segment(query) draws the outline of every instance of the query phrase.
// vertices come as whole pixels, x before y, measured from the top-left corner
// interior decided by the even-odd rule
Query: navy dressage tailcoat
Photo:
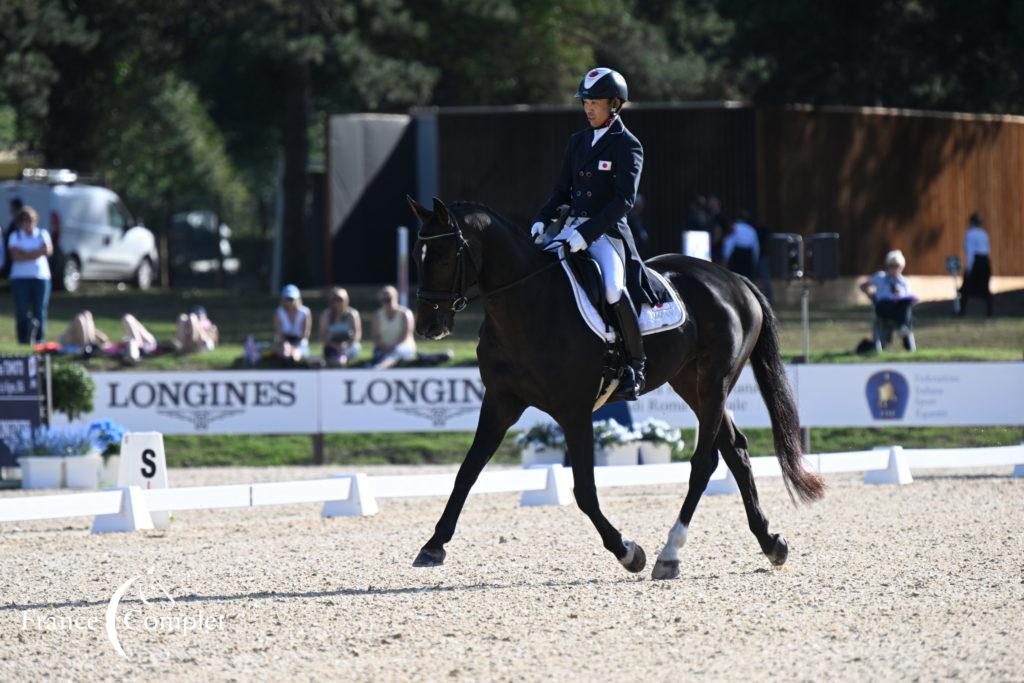
[[[626,285],[634,308],[638,311],[642,303],[654,304],[659,298],[647,278],[626,218],[634,204],[643,164],[643,149],[641,143],[625,126],[620,116],[616,117],[605,134],[593,145],[593,127],[573,133],[569,140],[561,169],[552,194],[533,220],[547,223],[556,217],[558,207],[565,204],[570,206],[569,216],[588,219],[576,228],[589,244],[606,234],[625,264]]]

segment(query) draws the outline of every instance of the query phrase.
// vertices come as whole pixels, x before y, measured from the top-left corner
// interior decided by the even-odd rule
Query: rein
[[[417,235],[418,240],[423,242],[449,237],[457,238],[456,265],[451,289],[447,291],[417,289],[417,297],[430,303],[434,310],[439,310],[439,302],[447,302],[450,310],[453,314],[463,311],[470,301],[482,297],[486,299],[508,290],[552,268],[565,260],[566,256],[560,256],[554,261],[514,281],[487,292],[472,296],[465,294],[472,285],[466,285],[467,270],[463,254],[467,254],[472,258],[468,243],[459,227],[450,220],[449,225],[454,229],[450,232],[427,236]],[[474,266],[479,274],[479,269],[474,262]]]

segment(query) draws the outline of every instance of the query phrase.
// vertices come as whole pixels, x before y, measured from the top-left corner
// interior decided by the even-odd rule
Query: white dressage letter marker
[[[143,490],[160,489],[168,488],[168,475],[162,434],[158,432],[129,432],[124,434],[122,441],[120,465],[117,486],[122,487],[136,486]],[[156,512],[150,514],[155,528],[165,528],[169,523],[169,512]]]
[[[362,473],[353,475],[338,475],[339,485],[346,479],[350,481],[347,499],[333,500],[325,502],[321,512],[321,517],[352,516],[370,516],[378,513],[379,508],[367,475]]]
[[[521,497],[521,506],[559,505],[563,506],[571,504],[572,494],[570,482],[571,472],[560,465],[549,465],[547,469],[545,489],[524,491]]]

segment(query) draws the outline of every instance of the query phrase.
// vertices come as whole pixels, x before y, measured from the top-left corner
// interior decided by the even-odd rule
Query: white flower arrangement
[[[640,434],[621,425],[613,419],[609,419],[593,423],[594,443],[596,447],[604,447],[634,443],[640,440]]]
[[[672,427],[667,423],[663,421],[652,418],[636,424],[636,431],[640,433],[639,440],[656,444],[666,444],[680,448],[684,445],[680,430]]]
[[[521,448],[564,450],[566,446],[564,434],[561,428],[556,423],[539,423],[517,436],[515,442]]]

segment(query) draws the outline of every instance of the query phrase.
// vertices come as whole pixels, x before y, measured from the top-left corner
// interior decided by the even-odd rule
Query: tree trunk
[[[282,133],[284,148],[283,197],[283,235],[284,259],[282,273],[283,281],[303,285],[311,284],[305,274],[309,269],[305,266],[310,254],[306,239],[308,184],[307,178],[308,156],[308,127],[310,112],[311,89],[308,64],[301,62],[292,62],[287,66],[285,80],[285,111]]]

